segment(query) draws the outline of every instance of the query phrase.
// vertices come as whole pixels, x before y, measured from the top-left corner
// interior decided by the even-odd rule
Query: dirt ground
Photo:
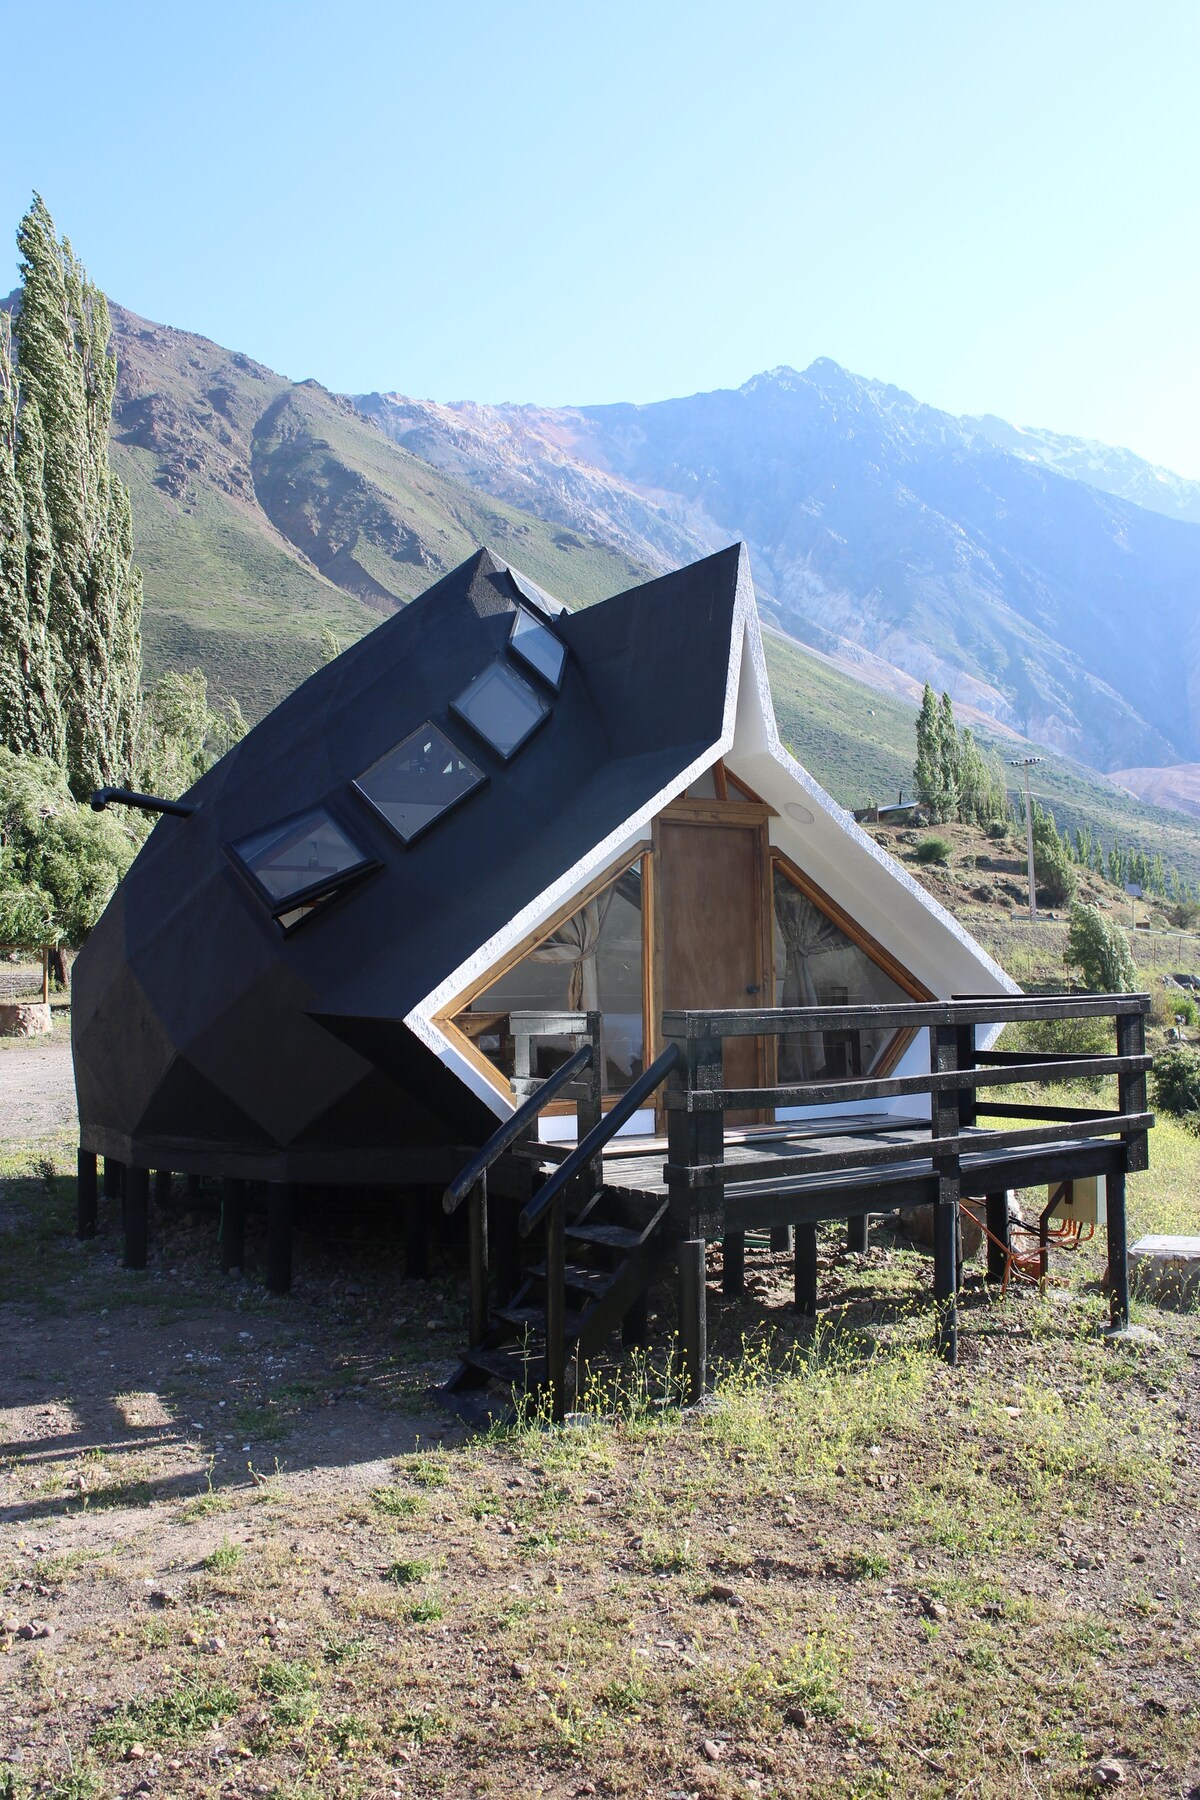
[[[951,1372],[928,1356],[928,1262],[881,1231],[866,1258],[846,1254],[835,1231],[822,1237],[823,1328],[815,1335],[791,1313],[788,1260],[752,1247],[745,1298],[710,1297],[716,1398],[688,1414],[664,1403],[671,1317],[619,1403],[588,1400],[568,1429],[470,1433],[429,1398],[453,1366],[466,1322],[459,1252],[442,1243],[429,1281],[407,1281],[396,1222],[343,1212],[329,1232],[300,1231],[294,1294],[270,1299],[258,1279],[264,1222],[251,1216],[244,1276],[216,1272],[216,1196],[154,1214],[150,1269],[124,1272],[113,1204],[94,1243],[74,1241],[70,1134],[15,1128],[20,1117],[61,1119],[63,1050],[57,1043],[0,1052],[0,1096],[40,1095],[40,1068],[61,1084],[46,1113],[3,1111],[8,1148],[0,1169],[0,1796],[331,1797],[589,1795],[714,1800],[743,1796],[1125,1792],[1200,1799],[1200,1320],[1140,1307],[1150,1344],[1105,1345],[1096,1260],[1079,1262],[1044,1301],[1028,1292],[1000,1304],[976,1280],[965,1295],[961,1368]]]
[[[0,1141],[35,1140],[60,1134],[71,1128],[76,1118],[74,1081],[70,1049],[69,1026],[56,1017],[53,1031],[43,1038],[27,1040],[0,1039]]]

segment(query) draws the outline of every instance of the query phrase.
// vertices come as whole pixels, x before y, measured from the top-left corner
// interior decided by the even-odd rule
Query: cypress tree
[[[46,615],[64,718],[65,762],[72,789],[82,796],[98,785],[127,778],[135,751],[139,719],[141,576],[132,559],[132,528],[128,494],[110,471],[108,446],[116,379],[107,304],[64,239],[60,244],[45,203],[37,194],[18,231],[23,288],[16,330],[22,397],[18,436],[26,436],[26,416],[32,408],[44,434],[40,485],[51,550]]]
[[[928,809],[934,822],[940,822],[948,816],[940,715],[936,698],[928,681],[924,689],[922,705],[916,724],[916,758],[914,776],[918,797]]]
[[[16,752],[44,756],[61,763],[64,751],[63,719],[56,692],[54,661],[48,630],[49,585],[52,549],[42,487],[44,442],[36,403],[23,406],[11,349],[11,330],[8,315],[0,312],[0,744]]]
[[[944,799],[943,818],[952,820],[958,816],[961,790],[961,751],[951,698],[945,690],[941,697],[938,718],[938,737]]]

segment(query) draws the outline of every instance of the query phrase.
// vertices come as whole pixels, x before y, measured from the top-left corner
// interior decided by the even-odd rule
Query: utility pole
[[[1030,768],[1039,765],[1043,759],[1039,757],[1027,757],[1022,759],[1009,759],[1009,766],[1025,769],[1025,803],[1029,904],[1029,914],[1031,923],[1037,923],[1037,909],[1032,821],[1032,810],[1030,788]]]

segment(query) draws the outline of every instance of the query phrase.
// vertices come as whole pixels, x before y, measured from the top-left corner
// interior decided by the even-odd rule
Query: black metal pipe
[[[558,1194],[568,1186],[638,1110],[682,1059],[678,1045],[671,1044],[639,1077],[596,1126],[558,1167],[520,1214],[519,1227],[522,1237],[528,1236]]]
[[[555,1095],[591,1062],[592,1046],[588,1043],[572,1054],[497,1130],[472,1160],[448,1186],[443,1194],[443,1207],[446,1213],[452,1213],[499,1156],[525,1132]]]
[[[103,787],[92,792],[90,803],[92,810],[103,811],[110,804],[115,803],[150,812],[155,812],[188,818],[197,810],[193,805],[146,794],[123,787]]]

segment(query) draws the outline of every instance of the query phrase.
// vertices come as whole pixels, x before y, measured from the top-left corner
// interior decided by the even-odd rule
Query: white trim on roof
[[[955,992],[1016,993],[1020,988],[963,928],[902,866],[887,854],[787,751],[779,738],[747,552],[741,546],[721,735],[665,786],[505,924],[413,1007],[404,1023],[498,1118],[509,1117],[515,1106],[486,1080],[436,1024],[435,1015],[612,863],[642,840],[653,818],[719,758],[775,808],[779,817],[771,821],[771,839],[940,998]],[[789,800],[811,813],[811,821],[796,821],[786,810]]]

